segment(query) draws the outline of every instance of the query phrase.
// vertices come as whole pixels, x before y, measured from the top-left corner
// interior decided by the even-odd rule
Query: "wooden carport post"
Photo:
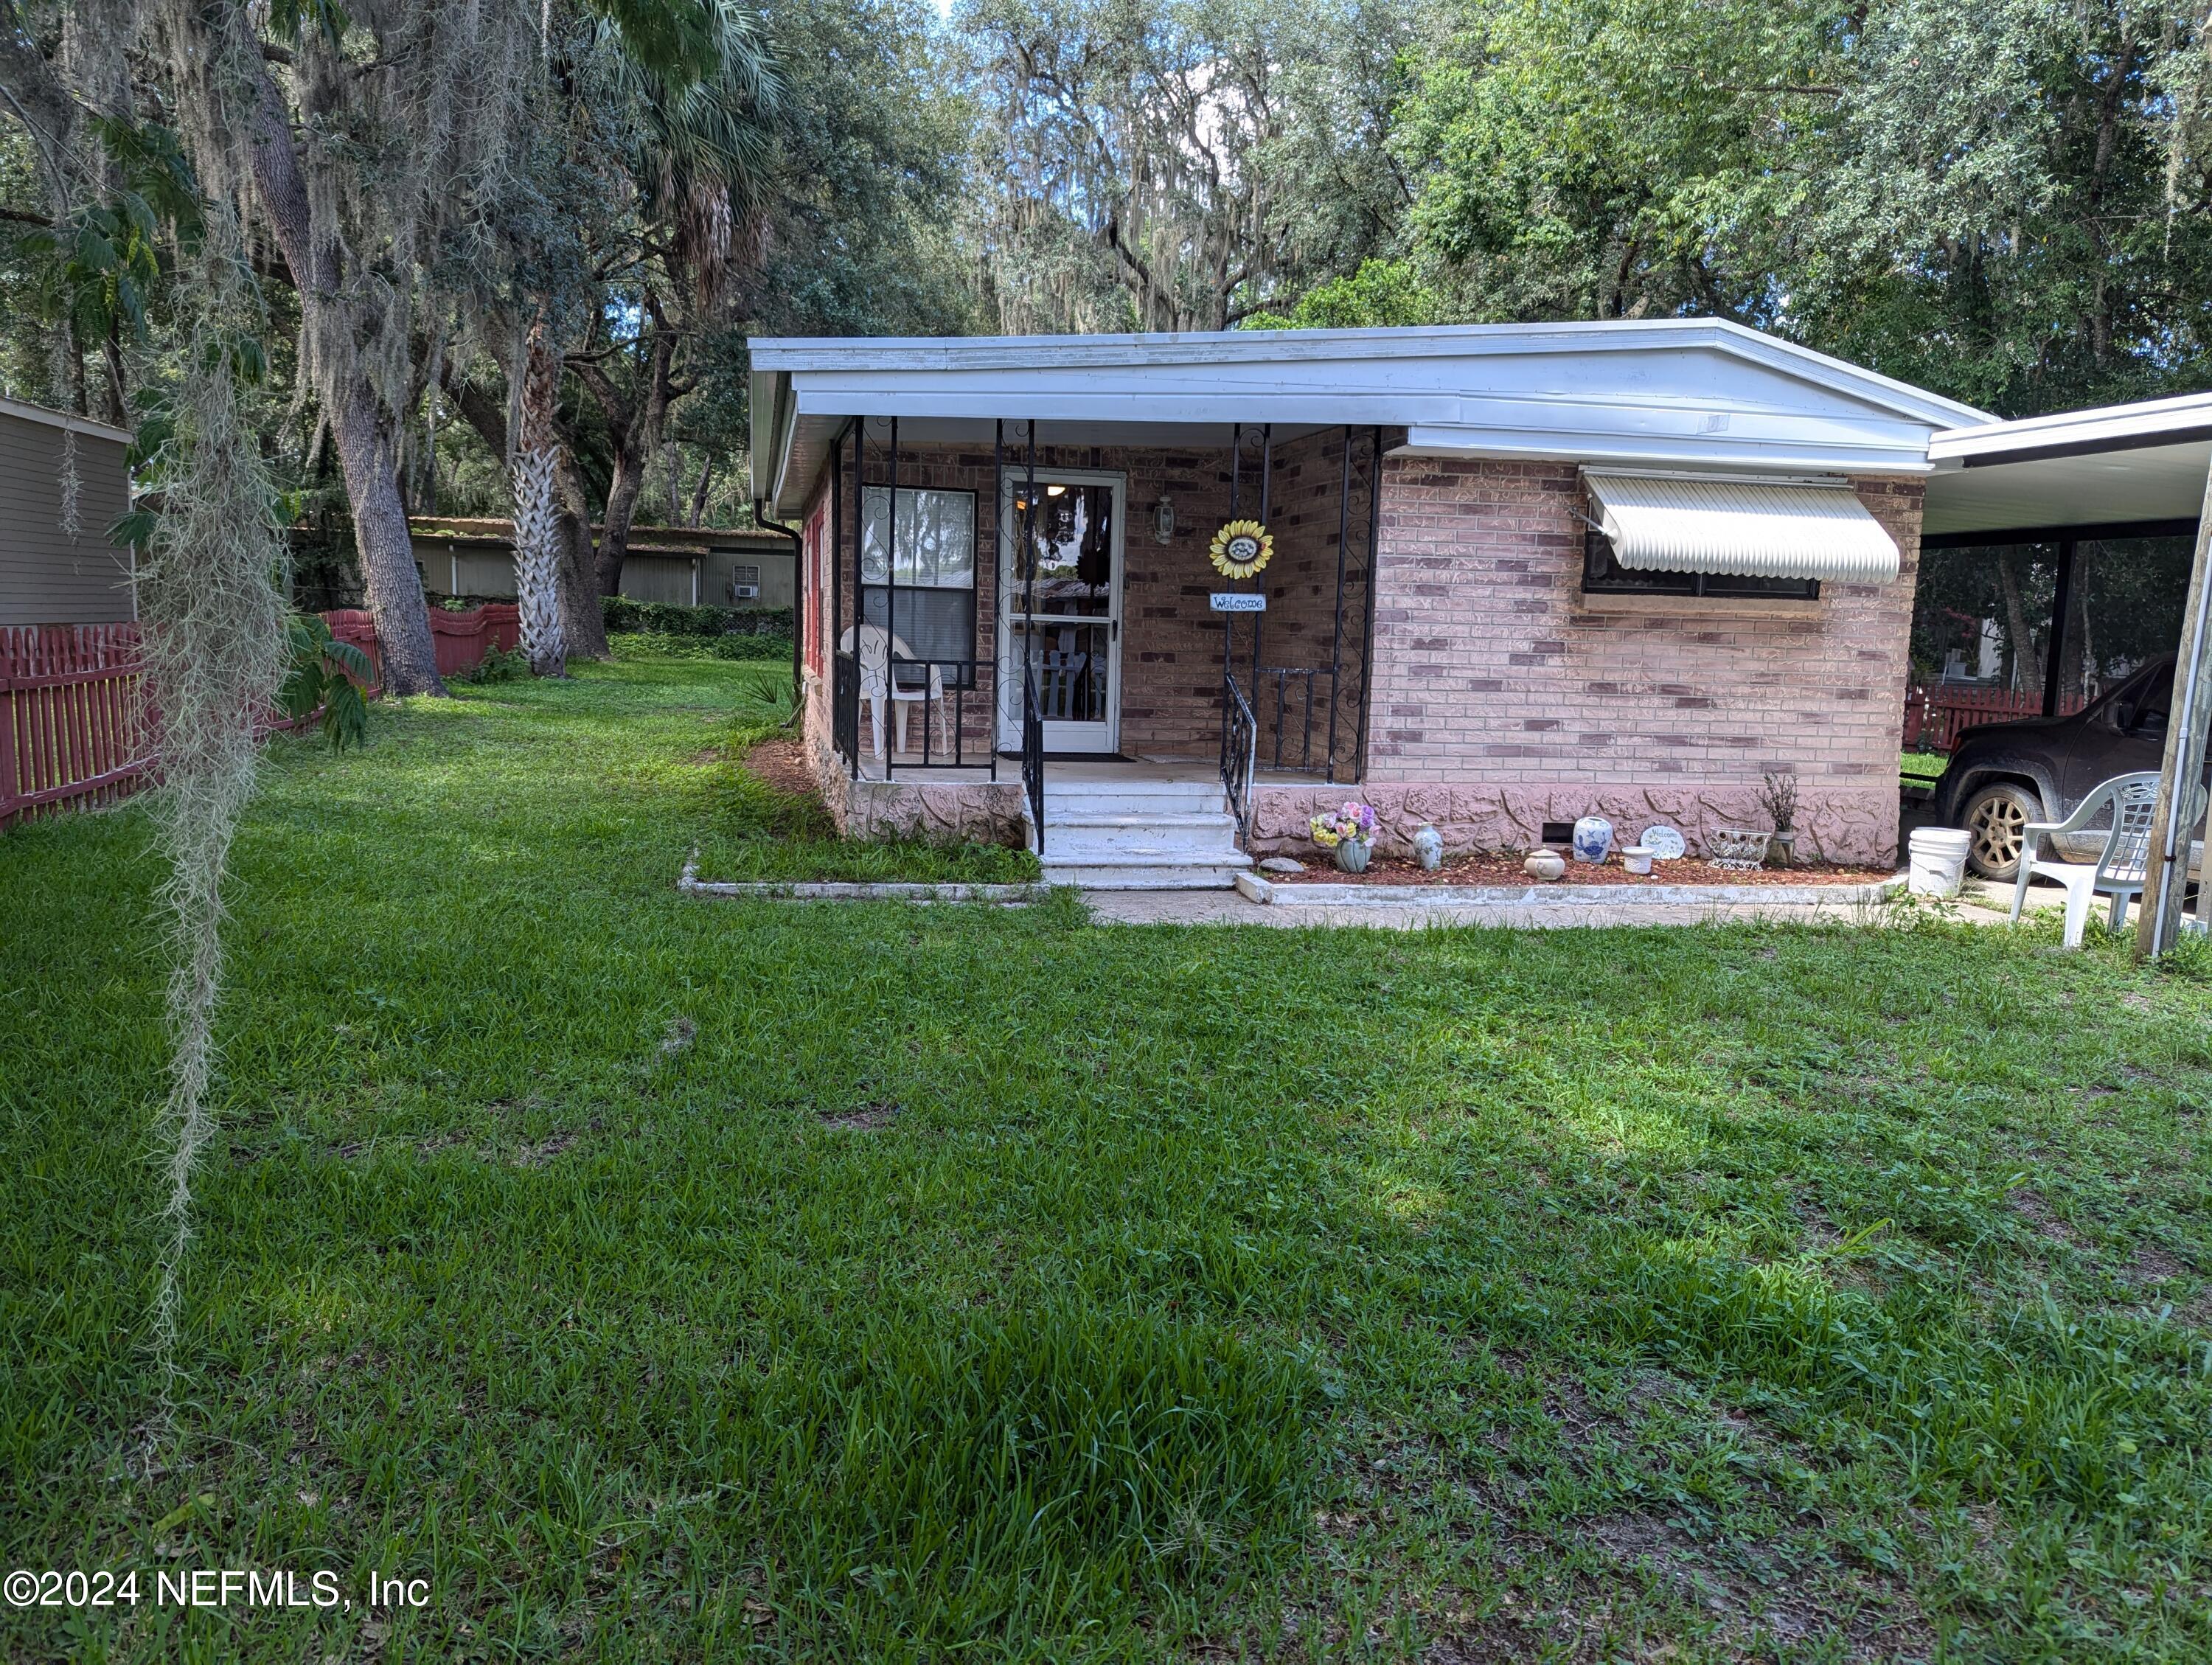
[[[2158,956],[2172,947],[2180,933],[2192,826],[2177,823],[2203,773],[2209,732],[2212,732],[2212,470],[2209,470],[2176,661],[2166,746],[2140,904],[2136,953],[2139,959]],[[2212,924],[2212,885],[2200,885],[2199,915]]]

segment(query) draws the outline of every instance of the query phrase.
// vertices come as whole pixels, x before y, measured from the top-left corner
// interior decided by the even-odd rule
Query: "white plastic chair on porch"
[[[862,693],[870,704],[874,757],[879,761],[884,758],[884,707],[889,703],[894,714],[896,748],[902,754],[908,750],[908,706],[925,701],[935,704],[941,744],[950,751],[951,738],[944,691],[937,665],[928,666],[927,687],[902,685],[894,672],[894,660],[910,660],[915,657],[907,644],[879,625],[862,624],[846,629],[839,651],[855,654]]]
[[[2039,876],[2059,882],[2066,890],[2063,945],[2069,949],[2080,946],[2088,911],[2097,892],[2112,896],[2109,924],[2116,931],[2122,926],[2129,902],[2141,896],[2160,778],[2155,771],[2116,776],[2094,787],[2065,822],[2027,823],[2010,918],[2018,921],[2032,878]],[[2039,859],[2037,848],[2046,841],[2056,849],[2066,836],[2080,833],[2108,806],[2112,820],[2102,852],[2094,863]],[[2193,828],[2205,806],[2205,793],[2200,785],[2187,800],[2184,825]]]

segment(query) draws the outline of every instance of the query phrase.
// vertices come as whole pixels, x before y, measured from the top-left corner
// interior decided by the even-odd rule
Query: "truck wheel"
[[[1992,881],[2011,881],[2016,877],[2024,842],[2024,829],[2029,822],[2041,817],[2042,807],[2035,794],[2018,783],[2002,781],[1977,788],[1968,799],[1962,817],[1962,826],[1972,835],[1967,863],[1978,876]]]

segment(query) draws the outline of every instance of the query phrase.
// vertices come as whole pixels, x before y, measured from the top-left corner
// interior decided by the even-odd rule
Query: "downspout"
[[[805,702],[803,646],[805,621],[804,617],[804,543],[799,528],[770,520],[766,513],[767,499],[755,498],[752,507],[757,526],[782,534],[791,540],[793,562],[792,602],[793,653],[792,669],[795,708],[804,723]]]

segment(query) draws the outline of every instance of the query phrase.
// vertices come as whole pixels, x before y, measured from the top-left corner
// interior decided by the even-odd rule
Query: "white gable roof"
[[[988,441],[996,422],[1037,422],[1042,443],[1194,442],[1193,428],[1225,432],[1232,423],[1273,423],[1287,434],[1341,424],[1406,428],[1408,453],[1515,457],[1639,465],[1890,473],[1923,473],[1930,432],[1989,421],[1985,413],[1740,325],[1706,319],[1422,328],[1002,337],[758,339],[752,343],[754,491],[779,517],[796,508],[850,418],[899,417],[902,440]]]

